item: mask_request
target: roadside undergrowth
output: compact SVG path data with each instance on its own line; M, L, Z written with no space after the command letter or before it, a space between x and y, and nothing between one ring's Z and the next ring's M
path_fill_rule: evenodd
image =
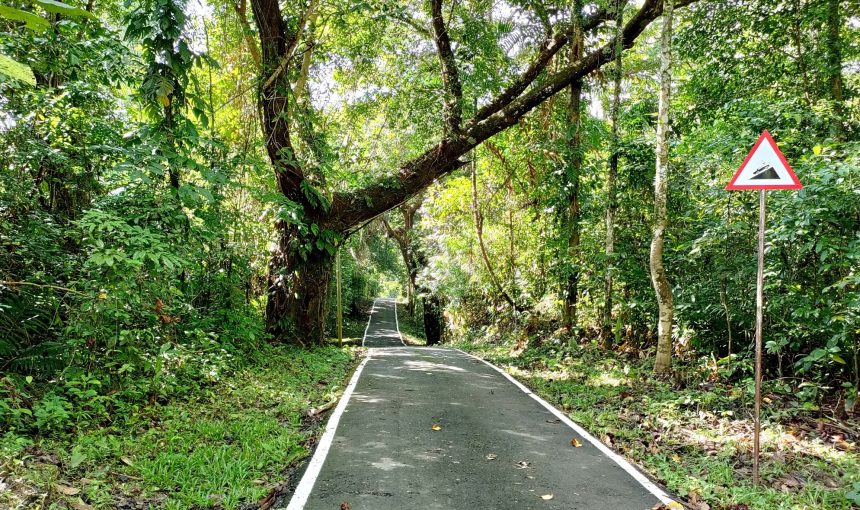
M184 400L144 406L133 416L115 420L113 424L56 437L23 437L8 433L0 438L0 508L41 508L86 510L92 508L149 509L225 508L259 508L259 502L283 489L293 468L309 453L318 432L313 409L322 407L339 397L358 351L327 346L310 350L263 344L244 367Z
M766 383L762 431L761 487L752 485L752 387L744 380L733 382L724 378L726 369L709 363L680 367L675 378L661 381L651 376L652 360L602 350L591 344L569 346L563 343L517 349L505 344L465 343L457 345L503 367L605 443L637 464L695 510L856 509L860 464L857 454L858 421L839 421L803 408L792 395L779 391L779 385Z

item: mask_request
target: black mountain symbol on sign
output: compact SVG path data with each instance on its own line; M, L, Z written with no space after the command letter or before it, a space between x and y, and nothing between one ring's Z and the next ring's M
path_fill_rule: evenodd
M780 177L775 169L769 164L765 164L753 172L753 176L749 178L752 180L779 179Z

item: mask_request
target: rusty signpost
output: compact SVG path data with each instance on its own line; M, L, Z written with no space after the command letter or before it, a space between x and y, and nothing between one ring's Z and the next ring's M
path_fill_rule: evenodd
M802 185L794 173L769 132L765 129L727 186L726 190L759 190L758 270L757 275L755 349L755 385L753 459L753 480L755 485L759 484L760 427L762 365L764 285L764 261L766 206L766 190L801 189Z

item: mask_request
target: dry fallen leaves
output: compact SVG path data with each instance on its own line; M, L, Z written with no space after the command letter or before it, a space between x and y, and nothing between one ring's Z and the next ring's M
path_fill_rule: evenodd
M497 458L497 454L491 453L486 455L486 459L489 460L494 460Z
M582 443L576 438L572 438L570 442L570 443L573 447L578 448L582 447Z
M80 489L75 488L60 484L56 484L55 489L59 492L65 495L70 496L76 495L80 493Z
M437 424L433 424L431 428L435 431L438 431L442 429L441 425Z
M671 501L665 504L659 503L654 506L651 510L684 510L684 506L682 504L675 501Z
M94 510L94 507L84 502L83 502L79 497L77 501L72 501L69 505L75 510Z
M531 463L528 461L518 461L520 462L516 462L515 464L518 469L525 469L529 467Z
M553 494L544 494L546 495L542 495L541 498L542 499L546 501L551 500L555 497L554 496Z
M342 502L340 506L340 510L351 510L350 504L348 502L344 501L345 502Z

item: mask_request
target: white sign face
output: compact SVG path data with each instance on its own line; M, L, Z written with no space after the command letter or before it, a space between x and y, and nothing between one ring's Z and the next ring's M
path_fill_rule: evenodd
M760 137L726 188L728 190L784 189L799 189L803 187L777 146L769 132L765 130Z

